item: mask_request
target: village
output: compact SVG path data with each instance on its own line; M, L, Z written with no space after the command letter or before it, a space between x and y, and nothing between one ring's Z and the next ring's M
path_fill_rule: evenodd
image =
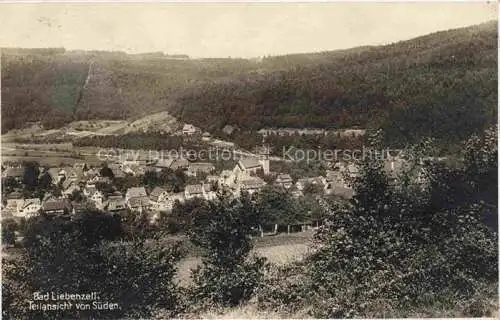
M170 213L176 204L199 198L209 201L215 199L219 190L226 189L233 197L238 197L245 193L256 194L266 186L273 186L279 188L294 198L314 196L318 199L329 196L341 199L349 199L355 194L349 181L359 175L359 168L353 163L341 162L331 163L323 175L293 178L289 173L271 171L269 146L261 146L258 154L240 153L232 169L216 170L216 163L210 162L190 161L182 154L170 158L150 156L125 150L97 166L84 162L76 162L71 166L48 167L31 164L29 169L23 162L4 162L2 167L3 197L2 210L3 218L24 219L39 215L72 215L90 210L114 213L119 213L127 210L138 213L147 213L151 223L155 223L161 213ZM173 175L183 182L174 186L175 182L161 181L152 185L144 182L146 175L154 180L163 173ZM392 158L386 165L386 171L394 176L401 167L401 161ZM192 136L200 130L187 123L178 134ZM27 182L36 185L39 190L36 196L26 186ZM202 141L207 141L211 138L207 132L201 135ZM123 183L131 180L136 181L124 189ZM117 180L121 181L121 187L117 186ZM261 135L271 134L267 131ZM28 177L36 173L36 177Z

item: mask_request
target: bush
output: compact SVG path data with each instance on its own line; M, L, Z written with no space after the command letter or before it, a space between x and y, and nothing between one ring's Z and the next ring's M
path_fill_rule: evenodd
M7 245L11 245L11 246L15 245L16 237L15 231L19 230L19 226L18 225L14 219L5 219L3 220L1 228L2 244Z
M192 216L192 224L189 231L189 239L203 250L201 266L193 271L194 287L190 289L193 303L202 309L211 306L235 306L249 299L260 282L263 274L263 269L266 265L265 259L249 255L253 247L252 236L257 229L260 219L258 210L248 197L244 196L239 199L235 199L221 192L217 200L208 203L208 210L198 212Z
M382 164L376 161L361 163L361 176L353 181L356 193L351 204L335 207L324 225L315 236L316 251L310 258L311 291L315 293L315 298L310 298L314 317L352 317L373 315L374 310L410 310L447 301L463 301L469 299L484 285L495 282L497 277L497 247L496 234L488 229L483 221L485 206L477 197L470 196L468 186L452 183L461 180L467 181L468 168L462 169L444 168L433 163L419 164L420 152L414 151L418 156L408 157L409 167L395 182L391 182L382 169ZM424 182L415 180L414 168L423 174ZM455 201L460 194L469 195L461 201Z
M310 300L311 293L310 288L310 278L307 278L306 265L302 263L297 263L284 266L273 266L265 276L262 286L258 288L257 295L258 308L266 310L272 310L276 312L285 312L288 314L293 314L308 309L308 304Z
M25 249L17 259L8 261L4 271L4 281L3 314L6 318L52 319L57 318L117 318L130 317L135 318L150 317L154 309L159 308L167 309L174 313L179 309L177 293L177 289L173 281L175 265L182 256L178 246L165 247L157 242L158 238L149 241L137 240L126 242L118 242L120 225L119 221L102 214L85 214L78 220L64 220L58 217L51 220L40 218L29 221L26 233ZM74 309L45 312L41 311L31 311L27 309L28 301L33 301L33 292L78 293L86 293L97 292L99 302L118 303L119 309L113 310L80 310Z

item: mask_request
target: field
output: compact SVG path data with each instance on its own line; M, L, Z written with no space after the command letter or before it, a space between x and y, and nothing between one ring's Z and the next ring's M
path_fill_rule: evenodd
M311 250L310 241L314 232L308 231L306 232L287 234L281 234L274 236L266 236L262 238L257 238L254 251L257 255L262 256L267 258L269 262L278 265L284 265L301 259ZM193 254L196 249L193 248L189 248L190 254L180 262L178 268L177 279L181 285L188 285L191 281L190 276L192 268L193 269L200 264L201 260L197 253Z
M37 144L16 144L2 141L2 161L7 162L12 161L16 162L29 161L35 161L44 166L54 167L58 166L62 163L66 165L72 165L76 162L80 162L84 161L91 165L99 165L102 161L97 158L97 148L81 148L73 147L71 143Z

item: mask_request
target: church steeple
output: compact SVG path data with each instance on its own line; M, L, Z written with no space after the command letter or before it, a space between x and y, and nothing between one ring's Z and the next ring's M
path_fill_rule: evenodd
M261 163L263 170L264 174L266 174L266 175L270 173L270 169L269 158L270 154L269 145L266 145L265 143L265 139L263 136L262 145L262 146L259 151L259 162Z

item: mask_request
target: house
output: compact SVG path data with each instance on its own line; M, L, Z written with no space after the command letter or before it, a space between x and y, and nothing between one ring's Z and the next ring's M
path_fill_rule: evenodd
M88 183L83 190L83 194L87 197L88 197L94 193L97 189L96 190L95 184L91 183Z
M260 191L266 184L264 180L258 177L249 177L247 178L238 182L240 192L248 192L246 193L252 194Z
M326 175L323 179L324 189L326 194L331 194L335 188L341 188L345 187L345 183L343 175L343 173L339 171L327 171Z
M150 201L153 203L161 202L164 199L168 197L168 192L164 189L160 187L156 187L150 192L149 197Z
M65 178L69 177L72 173L73 170L75 170L71 167L65 166L67 167L64 167L60 168L59 173L59 174Z
M24 199L23 195L19 192L15 191L15 192L10 193L5 197L6 199L6 205L4 210L2 214L7 212L13 215L18 213L21 210L24 203Z
M96 210L95 204L89 201L79 202L74 201L71 203L72 209L72 213L75 214L83 213Z
M80 187L78 183L73 180L64 180L62 184L62 193L66 196L70 195L75 191L80 191Z
M192 135L196 133L197 131L196 127L190 124L186 124L183 126L182 133L185 135Z
M135 164L123 164L122 169L124 173L127 173L134 176L141 175L145 174L146 171L144 166L139 165Z
M89 178L93 178L97 176L99 177L101 176L99 168L91 168L84 172L85 177Z
M340 171L345 174L350 178L355 178L360 176L360 174L359 167L356 165L352 163L347 163L349 164L340 164Z
M244 179L251 176L251 175L255 174L260 170L262 169L262 165L260 161L258 159L254 158L246 158L239 160L237 164L233 170L233 172L237 179Z
M31 217L39 213L39 212L41 208L41 203L40 199L36 198L31 198L29 199L25 199L20 209L17 213L17 216L22 217Z
M219 182L219 176L215 175L207 175L206 179L205 180L206 182L211 184L215 184Z
M111 163L113 164L108 164L108 168L113 172L113 176L116 178L123 178L126 176L125 172L124 172L119 164Z
M6 168L2 173L2 178L12 178L19 182L20 182L23 180L24 174L24 168L20 167L12 167L10 168Z
M303 135L326 135L327 133L328 132L324 129L314 128L306 128L302 129L294 128L263 128L258 131L259 134L263 136L276 135L282 136Z
M215 188L211 185L213 184L207 184L203 183L203 187L205 192L205 199L210 201L215 199L217 196L217 194Z
M96 176L94 176L94 177L87 180L86 185L94 185L98 183L105 184L110 184L112 183L112 179L108 177Z
M223 170L218 178L218 184L222 186L227 186L232 187L235 182L236 176L235 176L233 171L229 170Z
M288 189L292 187L293 185L293 181L290 175L288 174L281 174L276 178L275 183L276 185L284 187L286 189Z
M128 207L132 210L141 212L149 207L150 203L149 197L147 195L146 191L144 187L134 187L128 189L125 196L125 200L127 204Z
M187 185L185 188L184 195L186 200L192 199L195 198L202 198L206 199L207 197L204 189L204 185L202 184L196 184L194 185Z
M108 198L104 204L104 210L111 212L115 212L124 210L127 208L127 204L124 198L120 197L121 198Z
M76 176L75 172L74 174L73 172L73 168L71 167L65 167L63 168L57 168L57 179L56 177L57 183L58 183L64 180L66 180L71 176Z
M88 200L94 203L96 208L100 210L103 210L104 208L104 195L101 191L97 190L96 189L93 193L88 196Z
M67 199L50 199L42 203L42 211L44 214L53 215L57 215L68 214L72 212L72 207L70 201Z
M324 189L326 194L333 195L349 199L354 195L354 191L347 181L345 180L344 176L349 174L349 171L344 170L340 171L336 170L337 171L327 171L326 176L323 181L325 186ZM350 172L356 172L354 169Z
M206 132L205 131L202 135L202 141L209 141L211 137L210 133Z
M132 198L143 197L147 197L147 195L146 191L144 187L131 187L133 188L129 188L126 193L125 198L127 201Z
M151 209L152 211L161 212L169 211L173 209L174 200L172 199L172 195L162 188L158 187L157 187L150 193Z
M164 169L169 169L174 161L174 159L169 159L171 158L166 159L160 158L162 159L159 159L154 163L149 166L152 168L154 168L155 171L159 172Z
M158 206L157 211L171 211L173 208L176 202L182 203L185 199L184 192L180 192L178 193L170 193L168 197L164 199L163 200L162 202L157 205Z
M50 168L46 171L48 175L49 173L50 179L51 177L52 184L57 185L63 178L64 180L64 175L60 174L61 168Z
M122 199L123 197L122 193L118 191L114 191L111 193L106 194L106 198L109 200L110 199Z
M178 158L173 160L169 168L175 171L176 170L185 170L189 167L189 163L187 159L183 158Z
M136 197L128 200L126 203L129 208L134 211L141 212L148 209L150 206L150 202L148 198L146 197Z
M313 177L309 178L301 178L297 180L296 186L298 190L303 191L306 186L310 184L311 185L319 186L321 189L322 190L324 189L324 185L322 180L321 177Z
M84 177L84 170L82 169L71 167L64 167L60 169L59 174L59 175L63 177L67 180L69 179L76 180L82 180Z
M340 130L334 131L334 134L338 135L340 137L346 138L361 137L365 135L366 131L367 130L361 129L342 129Z
M191 162L193 163L189 163L189 167L187 168L186 175L193 176L197 176L200 172L203 173L207 174L211 173L215 171L215 167L212 163L204 162Z
M88 170L89 169L86 163L80 162L76 162L78 163L74 163L73 167L76 171L77 170L84 172Z

